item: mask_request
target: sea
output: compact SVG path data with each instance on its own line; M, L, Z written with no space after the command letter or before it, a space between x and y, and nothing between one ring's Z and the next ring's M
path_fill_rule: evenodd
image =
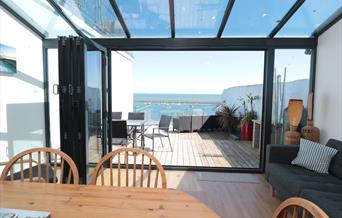
M155 121L159 121L161 115L179 116L184 115L214 115L217 107L220 102L222 102L222 96L218 94L157 94L136 93L134 96L134 112L145 112L145 119Z

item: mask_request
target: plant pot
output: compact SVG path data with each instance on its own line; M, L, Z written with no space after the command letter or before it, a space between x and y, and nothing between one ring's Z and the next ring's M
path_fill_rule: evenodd
M253 124L254 123L250 122L241 121L241 126L240 130L241 134L241 140L251 141L253 137Z

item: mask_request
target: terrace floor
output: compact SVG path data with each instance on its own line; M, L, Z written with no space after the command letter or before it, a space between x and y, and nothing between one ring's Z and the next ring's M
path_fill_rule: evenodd
M170 132L170 138L173 149L173 153L171 150L167 138L163 138L163 147L159 138L155 138L155 149L154 156L160 161L162 165L185 166L214 167L254 168L259 168L259 149L252 147L252 141L241 141L232 139L224 132L200 132L184 133ZM89 154L90 162L98 162L100 155L95 148L91 148ZM152 150L152 140L146 137L145 142L145 150L151 152ZM121 146L113 146L113 150L118 148ZM140 145L140 141L138 141L138 146Z

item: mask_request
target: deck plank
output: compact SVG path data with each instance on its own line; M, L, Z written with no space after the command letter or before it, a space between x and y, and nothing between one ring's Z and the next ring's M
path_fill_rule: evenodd
M220 167L249 168L259 168L259 157L260 153L258 148L252 148L252 141L244 141L234 140L228 136L228 134L224 132L194 132L186 133L170 132L170 138L173 149L172 153L167 138L163 138L163 146L158 138L155 139L155 150L154 155L163 165L186 166ZM100 155L95 148L90 148L89 157L91 162L98 162ZM152 140L146 138L145 143L145 150L152 153ZM121 146L113 146L113 150L118 148Z

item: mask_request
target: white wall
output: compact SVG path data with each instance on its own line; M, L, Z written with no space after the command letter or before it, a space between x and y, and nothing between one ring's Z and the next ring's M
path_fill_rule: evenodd
M128 113L133 111L133 79L132 75L133 71L133 63L134 59L128 54L124 52L114 52L113 50L112 54L112 112L123 112L123 119L127 119Z
M319 127L321 131L321 143L326 143L329 138L334 138L342 140L342 19L318 38L316 74L315 94L314 117L315 126Z
M43 69L42 54L42 40L19 23L12 17L0 8L0 43L16 48L17 73L11 75L0 73L0 162L6 161L14 155L29 148L34 147L43 146L45 142L44 109Z

